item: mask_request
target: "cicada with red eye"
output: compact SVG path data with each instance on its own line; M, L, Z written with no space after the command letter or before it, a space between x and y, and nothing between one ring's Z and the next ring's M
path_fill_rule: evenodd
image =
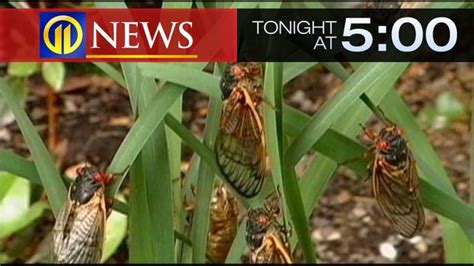
M250 62L246 63L236 63L227 65L220 82L224 101L220 125L215 147L217 158L217 162L228 183L241 195L245 197L252 197L258 194L262 187L263 182L268 173L266 160L267 156L263 117L261 108L263 100L263 68L261 63Z
M226 189L224 185L219 185L214 191L210 208L210 225L207 246L207 254L212 262L224 262L237 233L238 223L239 207L236 200L229 190Z
M284 224L279 223L278 218L280 215L280 208L273 202L266 201L263 208L250 209L247 215L248 217L246 225L246 242L251 252L250 263L284 263L288 264L293 263L288 237L289 233L285 228Z
M417 172L414 158L403 135L403 130L390 122L376 135L364 128L365 134L374 144L368 149L367 154L371 160L369 167L372 179L373 194L384 216L398 233L405 237L412 237L422 229L425 223L424 210L421 202L419 190L419 178Z
M53 229L52 256L53 263L99 263L101 259L106 220L110 212L111 201L106 200L105 191L105 187L111 182L111 176L98 171L95 167L89 166L77 168L77 176L70 186L68 191L68 195L66 201L58 215Z

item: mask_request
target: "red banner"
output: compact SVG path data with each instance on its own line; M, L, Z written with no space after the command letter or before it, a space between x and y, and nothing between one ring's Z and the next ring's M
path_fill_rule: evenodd
M0 9L0 62L29 61L70 61L74 62L97 61L142 61L175 62L179 61L198 62L223 62L236 61L237 55L237 11L233 9L45 9Z

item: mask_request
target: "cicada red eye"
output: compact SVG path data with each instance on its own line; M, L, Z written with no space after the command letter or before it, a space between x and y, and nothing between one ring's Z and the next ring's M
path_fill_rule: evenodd
M101 172L97 172L93 174L94 179L102 183L106 186L110 185L112 182L112 176Z
M390 145L389 143L385 141L381 141L378 145L378 148L381 150L386 150Z
M106 183L108 178L107 177L106 175L99 172L97 172L93 174L94 179L100 182L105 184Z

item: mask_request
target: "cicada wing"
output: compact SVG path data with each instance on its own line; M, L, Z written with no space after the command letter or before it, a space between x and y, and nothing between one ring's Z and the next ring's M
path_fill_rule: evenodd
M218 164L222 172L225 176L227 180L238 193L246 197L253 197L260 191L266 174L266 148L262 125L261 112L255 107L245 105L236 101L230 101L225 104L223 113L221 119L221 128L217 137L216 144L216 151Z
M79 211L76 217L75 224L76 231L72 242L77 244L72 248L71 257L75 263L96 263L100 262L102 251L102 247L104 238L106 217L105 200L104 195L102 194L89 202L90 206L84 204L84 210Z
M67 246L67 241L64 241L67 239L68 233L66 228L69 228L72 221L69 218L73 211L72 205L68 197L66 201L60 211L56 219L53 229L52 233L53 239L51 253L51 258L53 262L58 262L61 256L60 254L64 253Z
M374 195L382 212L385 217L391 224L398 233L405 237L411 237L421 230L425 224L424 212L419 195L417 186L418 178L414 162L409 156L408 167L404 174L403 180L409 180L406 182L396 182L389 172L385 171L376 163L374 164L373 177L373 185Z
M70 228L59 234L63 237L53 239L58 248L55 252L55 262L66 263L99 263L101 258L106 217L105 199L103 193L96 195L86 204L71 209L72 212L68 219L69 225L62 229Z

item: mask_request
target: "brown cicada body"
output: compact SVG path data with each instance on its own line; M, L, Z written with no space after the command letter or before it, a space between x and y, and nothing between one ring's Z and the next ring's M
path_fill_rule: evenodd
M53 230L53 237L52 258L54 263L99 263L102 255L102 248L104 240L105 225L107 217L110 211L105 195L105 188L111 177L98 171L94 167L86 166L77 169L77 176L69 188L67 199L56 220Z
M246 239L247 245L251 251L250 258L250 263L283 263L288 264L293 263L290 246L289 246L288 233L284 226L277 221L280 213L278 206L267 204L262 208L258 208L249 210L246 226Z
M382 129L377 136L365 129L366 136L374 143L369 149L367 154L372 160L369 168L371 172L373 193L384 216L398 233L405 237L412 237L422 229L425 223L424 212L420 197L419 188L419 182L414 159L412 153L408 148L406 140L404 139L402 130L393 124L390 124Z
M211 201L210 214L210 229L208 237L207 252L208 257L214 262L224 262L237 233L238 223L238 207L236 199L231 195L230 191L225 188L224 185L220 185L214 190L214 194Z
M216 147L217 162L228 183L241 195L247 197L252 197L258 194L262 186L264 179L267 175L266 152L266 145L264 131L264 124L261 107L263 100L263 66L259 63L248 62L250 63L241 63L229 64L226 68L221 80L221 89L223 94L224 102L220 124L220 129L216 141Z

